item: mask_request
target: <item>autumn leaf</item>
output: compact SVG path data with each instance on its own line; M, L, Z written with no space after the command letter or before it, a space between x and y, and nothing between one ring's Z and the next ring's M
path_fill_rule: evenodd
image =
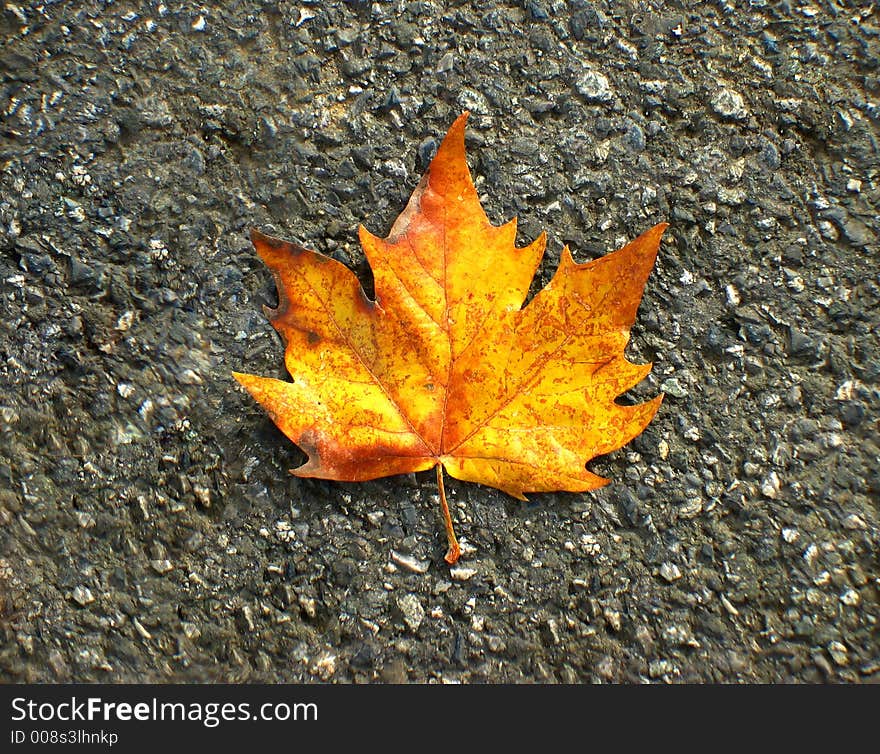
M453 477L494 487L522 500L526 492L594 490L608 482L584 468L588 460L619 448L643 431L658 409L662 396L640 405L619 405L615 399L643 379L652 366L629 363L623 353L666 224L659 224L619 250L594 261L577 265L566 246L552 281L522 307L547 244L545 234L524 248L515 247L516 221L493 227L484 213L465 160L465 113L454 122L422 180L385 240L359 227L360 242L374 274L375 300L369 300L353 272L339 262L294 243L251 232L257 252L276 277L279 305L266 313L285 342L285 364L292 381L233 373L285 434L308 455L308 462L291 472L302 477L357 481L436 468L449 544L448 563L460 557L443 486L442 468Z

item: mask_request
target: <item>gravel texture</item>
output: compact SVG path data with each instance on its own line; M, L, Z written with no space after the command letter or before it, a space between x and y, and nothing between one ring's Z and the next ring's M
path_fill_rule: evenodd
M880 367L878 18L857 2L457 2L101 3L5 3L0 17L0 548L0 677L5 681L662 682L880 681L880 513ZM521 243L548 229L551 245L538 282L547 282L565 242L581 262L608 251L662 220L671 222L634 328L629 357L656 365L631 399L667 393L655 422L631 445L590 465L614 482L597 493L537 495L526 505L481 486L449 482L450 499L466 551L458 567L448 569L432 473L351 485L293 478L286 472L303 458L231 378L232 369L282 376L281 344L260 309L275 299L274 285L247 241L250 227L294 239L369 274L355 236L358 222L383 235L400 212L451 121L469 108L470 164L493 223L518 215Z

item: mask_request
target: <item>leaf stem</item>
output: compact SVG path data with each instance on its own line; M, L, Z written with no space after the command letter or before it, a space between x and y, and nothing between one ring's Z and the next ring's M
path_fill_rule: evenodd
M442 464L437 464L437 480L439 491L440 501L447 535L448 545L448 550L445 556L446 562L450 565L454 565L458 560L460 556L460 548L455 533L447 501L443 477L443 469Z

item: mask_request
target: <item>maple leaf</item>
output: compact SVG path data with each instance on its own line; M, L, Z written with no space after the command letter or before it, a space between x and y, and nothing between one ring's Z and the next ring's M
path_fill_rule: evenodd
M652 366L629 363L623 353L666 224L659 224L619 250L586 264L576 264L566 246L553 280L522 307L545 249L546 234L521 249L515 246L516 220L498 227L491 225L481 206L465 160L465 113L454 122L426 173L385 240L359 227L360 242L374 274L375 300L369 300L354 273L338 261L295 244L252 231L256 251L275 275L280 304L266 313L285 342L285 363L292 382L239 373L233 374L268 413L283 433L309 456L292 474L352 482L436 468L449 545L446 561L453 564L460 554L446 500L442 469L455 478L491 486L523 500L525 492L592 490L607 482L585 468L588 460L619 448L643 431L658 409L662 396L638 405L620 405L614 400L644 378Z

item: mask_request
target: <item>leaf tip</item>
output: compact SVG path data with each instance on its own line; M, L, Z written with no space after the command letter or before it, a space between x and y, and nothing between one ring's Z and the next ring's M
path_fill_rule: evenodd
M268 378L264 378L253 374L232 371L231 374L238 384L252 395L258 402L263 403L260 398L263 395L265 384ZM269 411L268 407L266 410Z
M654 398L650 401L648 403L652 405L653 411L651 418L652 420L654 415L659 409L664 399L666 394L661 392Z
M258 255L269 268L276 271L287 262L304 254L317 254L298 244L265 234L253 227L250 231L250 239Z
M567 270L575 268L579 265L575 262L568 245L565 244L560 255L560 259L559 268L562 270Z
M283 240L263 233L256 228L251 228L249 234L251 242L261 258L265 260L268 254L287 245Z
M469 112L467 111L458 116L449 128L444 138L438 151L443 149L446 145L458 147L464 152L464 138Z
M247 379L251 375L234 371L231 371L231 374L236 381L243 386L245 386Z
M644 431L654 418L660 407L665 396L663 392L652 398L652 399L628 408L635 412L635 420L638 431L632 436L634 437Z
M453 186L459 191L465 186L469 186L475 197L476 195L466 163L465 134L465 128L470 112L464 111L453 123L449 128L438 149L429 167L426 177L430 177L432 184L443 185L448 183Z
M652 251L656 255L662 237L664 233L669 226L668 222L662 222L657 224L637 237L631 244L636 245L643 249Z

